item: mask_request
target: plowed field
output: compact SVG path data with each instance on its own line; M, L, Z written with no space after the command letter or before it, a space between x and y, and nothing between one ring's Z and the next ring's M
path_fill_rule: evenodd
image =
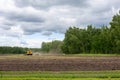
M28 56L31 58L22 57L24 58L7 58L7 57L5 58L1 57L0 60L0 71L93 71L110 70L120 70L120 57L61 57L57 58L59 57L54 57L54 58L50 56L49 58L49 56L45 58L38 57L36 58L32 58L32 56Z

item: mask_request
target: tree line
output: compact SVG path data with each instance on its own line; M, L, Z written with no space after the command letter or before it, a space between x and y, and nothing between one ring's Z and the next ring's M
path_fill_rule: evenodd
M55 40L51 42L42 42L41 51L48 53L62 53L61 47L62 45L62 41L56 40Z
M60 45L56 44L55 45L54 43L54 47L50 47L53 46L52 42L53 43L57 42L55 41L46 43L44 41L42 44L42 50L45 51L49 52L51 50L55 51L54 50L58 51L60 50L64 53L68 54L85 53L108 53L106 54L120 53L120 13L119 13L115 15L114 15L109 27L108 26L104 26L104 25L99 28L97 28L91 25L88 25L87 28L83 29L82 29L75 27L71 27L66 31L64 40L62 42L58 42L59 44Z
M0 46L0 54L26 54L28 50L32 50L32 52L42 52L41 48L26 48L28 47L24 48L23 47L19 47L15 46L17 47L4 46Z
M88 24L87 29L80 29L76 27L71 27L66 31L65 35L65 39L63 40L62 51L67 54L82 53L120 53L120 13L115 15L114 14L112 21L110 23L110 27L106 26L103 25L102 27L98 28L91 26L93 25L89 25Z
M1 46L0 49L0 54L22 54L26 53L26 52L28 48L16 47L3 46Z

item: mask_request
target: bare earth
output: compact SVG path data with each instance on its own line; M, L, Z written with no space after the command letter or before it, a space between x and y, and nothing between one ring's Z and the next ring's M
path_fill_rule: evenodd
M12 58L14 57L8 57L0 56L0 71L93 71L100 70L98 71L105 70L120 70L120 57L64 57L66 56L62 57L53 56L37 57L33 56L25 57L19 58L21 57Z

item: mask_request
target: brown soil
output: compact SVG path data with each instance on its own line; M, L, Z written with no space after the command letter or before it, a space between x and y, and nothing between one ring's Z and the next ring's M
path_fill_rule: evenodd
M73 57L75 58L52 58L54 59L50 58L46 59L43 58L39 59L41 58L33 59L32 58L26 59L21 58L15 59L9 59L11 58L5 59L0 59L0 71L92 71L101 70L99 71L104 70L120 70L120 57L75 57L77 58Z

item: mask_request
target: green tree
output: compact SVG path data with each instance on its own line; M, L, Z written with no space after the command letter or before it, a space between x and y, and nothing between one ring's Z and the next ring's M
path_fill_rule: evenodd
M65 36L65 38L63 42L62 48L63 52L67 54L68 53L73 54L80 53L85 51L86 47L85 43L87 35L86 37L86 30L77 28L75 27L71 27L66 31Z
M5 46L1 46L0 49L0 54L24 54L26 52L27 48L17 47L11 47Z
M62 52L61 49L62 41L56 40L55 40L51 42L43 42L41 48L42 51L45 52L50 53L48 52L55 53L61 53Z
M62 43L62 41L56 40L55 40L51 42L51 45L50 52L57 53L62 53L61 49Z
M50 51L51 43L49 42L45 43L47 42L43 42L41 48L41 50L45 52L49 52Z
M79 40L77 36L76 32L78 32L78 29L74 27L74 28L71 27L66 31L65 36L64 42L62 46L62 49L64 53L72 53L70 54L74 53L78 53L79 51L79 46L78 48L79 45L78 40Z
M119 54L120 50L120 43L119 45L120 37L120 11L118 14L114 15L112 21L110 23L111 27L110 28L110 32L112 43L113 49L112 47L113 52L118 52Z

